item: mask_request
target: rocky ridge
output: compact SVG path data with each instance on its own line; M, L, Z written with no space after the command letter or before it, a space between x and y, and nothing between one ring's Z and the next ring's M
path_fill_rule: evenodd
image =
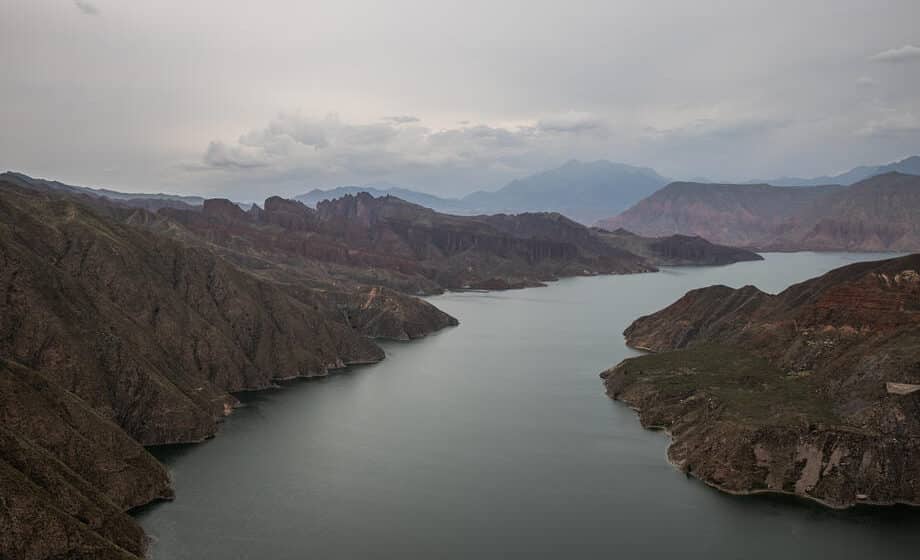
M0 556L18 558L139 558L147 547L143 532L124 511L173 494L165 471L142 446L197 441L211 436L236 403L232 392L270 387L280 379L327 374L328 370L382 359L384 354L371 337L413 339L457 322L424 301L383 288L352 283L330 290L273 280L236 265L207 248L150 230L157 217L145 211L101 203L94 199L0 182L0 375L0 485L4 495L0 510Z
M672 183L618 216L602 221L597 225L609 230L624 228L642 235L661 236L676 234L701 236L713 242L762 250L795 251L805 250L828 251L885 251L900 252L920 250L920 223L914 218L920 211L920 176L891 172L866 179L849 186L781 187L766 185L726 185L695 183Z
M609 231L599 228L593 228L597 235L607 244L638 255L657 266L715 266L747 261L764 260L761 256L749 250L711 243L699 236L674 235L661 237L643 237L621 228L614 231Z
M690 292L671 306L634 322L625 333L628 345L654 353L624 361L602 374L608 395L637 409L643 426L667 429L673 440L667 455L677 467L713 486L732 493L787 493L843 508L860 503L887 504L920 504L920 391L920 340L920 254L890 260L849 265L771 296L750 286L736 290L719 285Z

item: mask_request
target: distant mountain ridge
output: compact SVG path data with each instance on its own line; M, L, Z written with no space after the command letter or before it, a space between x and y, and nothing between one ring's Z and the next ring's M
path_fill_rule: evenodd
M123 192L102 188L95 188L65 184L57 181L34 178L18 172L8 171L0 174L0 179L26 187L44 187L54 190L68 192L74 194L84 194L95 197L102 197L115 201L125 202L132 206L141 207L154 210L160 207L182 205L201 206L205 199L199 196L158 193L133 193Z
M343 186L330 189L315 189L292 198L314 208L322 201L337 199L347 195L356 195L360 193L366 193L376 198L388 196L394 196L408 202L429 208L443 213L468 214L467 210L460 199L445 198L388 184L380 184L376 185L354 186Z
M701 236L715 243L768 250L920 251L920 190L920 176L890 172L861 181L851 186L822 186L806 188L737 184L672 183L619 215L597 223L601 227L611 230L621 227L642 235L659 236L676 234Z
M476 191L462 198L445 198L391 185L380 187L372 185L362 187L348 186L325 190L315 189L294 198L313 207L322 200L330 200L349 194L364 192L376 197L389 195L445 213L467 215L504 213L515 214L527 212L557 212L586 225L623 210L667 184L669 180L651 169L602 160L587 162L571 160L562 166L512 181L498 191Z
M893 172L915 175L920 175L920 156L912 156L901 160L882 165L868 166L859 166L839 175L829 176L822 176L813 178L783 177L762 181L751 181L751 183L766 183L776 186L807 186L830 185L850 185L877 175Z
M605 216L623 210L659 189L670 181L650 168L634 166L602 160L587 162L571 160L560 167L512 181L503 188L493 192L478 191L466 196L462 201L471 209L479 213L507 212L505 213L556 211L583 223L591 223Z

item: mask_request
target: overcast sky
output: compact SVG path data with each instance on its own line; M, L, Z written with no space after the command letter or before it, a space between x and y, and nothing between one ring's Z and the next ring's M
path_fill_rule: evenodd
M183 0L2 0L0 10L0 167L66 182L126 190L225 194L241 200L259 200L269 193L295 194L311 188L384 181L447 196L498 186L510 179L560 164L569 158L610 160L651 167L674 178L746 179L789 175L808 176L835 173L860 164L883 163L920 152L920 0L737 1L521 1Z

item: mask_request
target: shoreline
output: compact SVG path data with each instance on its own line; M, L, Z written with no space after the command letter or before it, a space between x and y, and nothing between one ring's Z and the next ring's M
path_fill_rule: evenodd
M677 471L703 484L724 494L734 496L776 496L796 499L808 503L816 504L833 511L851 511L862 506L874 508L888 508L902 506L920 511L920 503L905 501L894 501L886 502L867 500L857 500L852 503L840 504L814 496L781 490L766 489L734 490L698 476L692 472L683 469L670 455L671 449L676 443L676 439L669 429L660 425L643 425L641 419L641 409L620 398L607 395L609 398L620 405L628 408L634 412L642 428L647 431L660 433L667 437L668 444L665 451L665 461Z

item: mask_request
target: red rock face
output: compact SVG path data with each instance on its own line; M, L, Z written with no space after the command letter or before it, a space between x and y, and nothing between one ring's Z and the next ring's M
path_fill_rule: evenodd
M607 230L622 227L640 234L657 236L675 234L699 235L711 241L736 246L754 247L767 250L920 251L920 222L915 218L920 212L920 176L889 173L865 180L848 187L773 187L765 185L715 185L691 183L673 183L618 216L598 223Z
M774 297L749 286L738 290L718 286L692 291L667 308L634 322L625 332L628 344L660 353L627 361L604 374L609 393L640 408L644 423L667 425L675 437L670 456L684 469L718 487L735 492L773 491L794 493L841 507L864 501L879 503L920 503L920 446L920 392L910 389L920 385L920 254L891 260L854 264L791 287ZM776 411L758 411L757 402L775 402ZM738 380L736 371L752 371ZM762 366L749 366L758 359ZM706 415L699 409L706 402Z
M271 197L263 208L244 213L217 203L218 212L207 205L203 212L162 209L160 215L182 226L200 239L226 248L243 257L253 257L276 264L300 260L300 264L321 269L326 262L348 268L374 269L375 282L403 291L428 292L482 286L519 287L570 275L638 272L654 270L643 258L603 243L587 228L556 214L530 214L511 216L458 217L443 214L390 197L375 198L363 193L320 203L315 211L298 202ZM335 279L315 277L311 281L330 283Z

